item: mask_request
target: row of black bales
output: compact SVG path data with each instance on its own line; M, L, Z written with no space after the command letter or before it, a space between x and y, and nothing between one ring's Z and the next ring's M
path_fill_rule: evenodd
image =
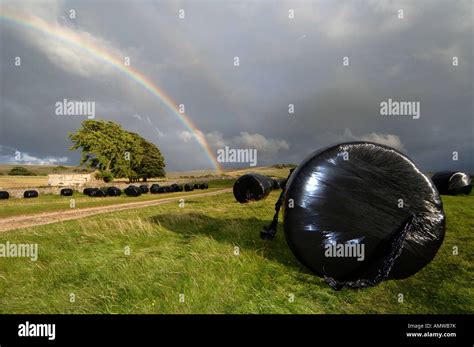
M208 184L206 183L195 184L189 183L185 183L184 186L176 184L173 184L169 186L160 186L157 184L152 185L150 189L150 192L154 194L166 193L175 192L182 192L183 190L187 192L192 191L196 189L200 189L203 190L208 189Z
M187 192L192 191L195 189L199 189L203 190L208 189L208 183L195 183L197 184L188 183L184 185L173 184L169 186L161 186L158 184L154 184L149 188L146 184L138 186L131 185L124 189L124 193L128 196L136 197L149 192L153 194L176 192L182 192L183 190ZM122 190L117 187L93 188L90 187L83 190L83 194L93 197L119 196L122 194ZM35 198L39 196L38 190L28 190L24 192L24 198ZM72 188L63 188L60 192L60 196L72 196L74 192ZM0 191L0 200L4 200L9 199L10 195L8 191Z
M445 215L439 194L469 194L472 189L471 176L460 172L444 172L433 175L431 180L407 157L390 147L367 142L351 142L320 149L311 154L289 175L288 179L276 182L270 178L259 174L248 174L241 177L234 183L234 197L241 203L262 200L279 186L283 189L275 206L275 214L271 223L262 229L261 238L274 239L277 228L279 209L283 209L283 228L288 245L296 258L335 289L350 288L356 289L376 285L384 280L406 278L418 272L434 258L443 241L445 232ZM344 256L328 256L327 250L335 245L339 246L364 245L364 257ZM399 199L403 200L403 208L399 207ZM351 160L342 160L346 154Z
M31 198L36 198L39 196L39 192L36 190L27 190L23 192L23 197L28 199ZM0 200L4 200L9 199L10 195L8 191L0 191ZM66 188L61 190L60 194L64 196L68 196L72 195L72 189Z
M39 195L38 191L34 190L28 190L23 192L25 193L23 194L24 198L35 198L39 196ZM0 200L4 200L9 199L10 195L8 191L0 191Z
M203 190L208 189L208 183L192 184L188 183L184 185L172 184L169 186L161 186L158 184L152 184L150 188L148 188L148 185L142 185L138 187L133 185L131 185L125 189L125 193L127 196L131 196L135 197L149 192L152 194L157 194L186 191L187 192L192 191L195 189L199 189Z
M153 194L167 193L174 192L182 192L183 190L187 192L192 191L196 189L200 189L203 190L208 189L208 184L205 183L197 184L188 183L183 186L177 184L173 184L169 186L160 186L157 184L152 185L149 191Z

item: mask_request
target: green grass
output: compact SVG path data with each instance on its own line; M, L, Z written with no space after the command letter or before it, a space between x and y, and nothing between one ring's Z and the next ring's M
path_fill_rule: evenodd
M100 215L89 218L7 232L0 235L0 242L39 243L39 260L35 262L22 258L0 258L0 313L470 313L474 313L473 266L473 208L474 196L443 197L447 219L446 239L434 260L417 274L405 280L383 282L376 287L357 291L349 290L335 291L297 262L287 246L281 228L275 241L265 242L259 239L259 230L271 220L277 192L265 200L247 205L236 204L232 194L196 199L188 198L184 209L173 203L146 208ZM399 293L404 294L404 303L397 302ZM73 304L69 301L70 292L77 298ZM453 246L459 247L459 255L453 255ZM123 253L127 245L132 252L128 256ZM240 255L233 254L236 246L240 247ZM185 302L179 302L181 292L185 295ZM294 302L290 302L289 295L294 295Z
M233 185L234 180L213 180L209 182L209 190L195 190L191 192L168 193L162 194L144 194L138 197L128 197L124 194L118 197L92 198L76 191L72 197L66 197L58 195L49 194L41 195L37 198L30 199L16 198L12 198L8 200L0 200L0 218L37 213L58 211L71 209L69 200L74 199L76 208L82 208L103 206L140 201L156 200L186 194L195 194L222 189Z
M55 173L59 172L64 173L78 173L91 172L92 170L83 169L77 166L48 165L35 165L23 164L20 163L16 164L0 164L0 175L8 175L11 169L15 167L23 167L31 171L40 176L44 176L51 173Z

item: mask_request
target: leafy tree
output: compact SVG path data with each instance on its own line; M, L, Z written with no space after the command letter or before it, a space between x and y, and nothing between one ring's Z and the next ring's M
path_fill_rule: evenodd
M36 173L33 172L24 167L16 166L18 167L14 167L9 171L8 175L15 176L36 176Z
M159 169L156 165L162 164L161 168L164 176L164 161L158 148L141 137L137 134L126 131L118 124L110 121L85 120L82 124L82 128L75 133L69 133L69 137L73 143L71 150L82 149L81 164L85 164L90 168L95 168L100 170L102 176L109 178L112 176L117 178L126 177L130 179L140 175L144 175L143 170L150 173L150 170L141 168L144 164L146 167L150 166L148 158L143 164L144 158L151 156L145 151L151 151L154 165L151 165L155 171ZM162 158L160 163L157 158Z
M159 149L152 143L143 138L135 133L130 133L140 144L140 146L143 150L143 154L141 163L133 168L139 177L145 178L158 177L165 177L165 171L164 169L165 165L164 158L161 153Z

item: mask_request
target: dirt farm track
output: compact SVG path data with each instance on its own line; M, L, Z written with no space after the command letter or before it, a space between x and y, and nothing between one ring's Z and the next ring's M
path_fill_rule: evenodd
M78 219L98 214L112 212L158 205L176 201L184 197L190 196L195 198L218 195L221 194L231 192L233 188L227 188L216 191L196 194L181 194L171 197L158 200L133 202L104 206L72 209L67 211L63 211L47 212L34 214L9 217L0 219L0 232L21 228L54 223L67 220Z

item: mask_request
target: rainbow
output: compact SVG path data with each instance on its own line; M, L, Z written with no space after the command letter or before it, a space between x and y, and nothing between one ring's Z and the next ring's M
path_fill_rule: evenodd
M37 17L26 18L12 13L7 13L3 9L0 15L0 19L20 25L27 28L41 32L85 51L92 56L107 63L121 72L126 76L138 83L170 109L177 117L187 130L191 132L204 151L211 163L214 169L219 173L222 169L204 135L194 123L188 115L180 112L176 102L160 88L157 86L139 70L130 66L125 66L121 57L114 56L109 52L98 46L85 41L78 35L72 31L68 31L52 25Z

